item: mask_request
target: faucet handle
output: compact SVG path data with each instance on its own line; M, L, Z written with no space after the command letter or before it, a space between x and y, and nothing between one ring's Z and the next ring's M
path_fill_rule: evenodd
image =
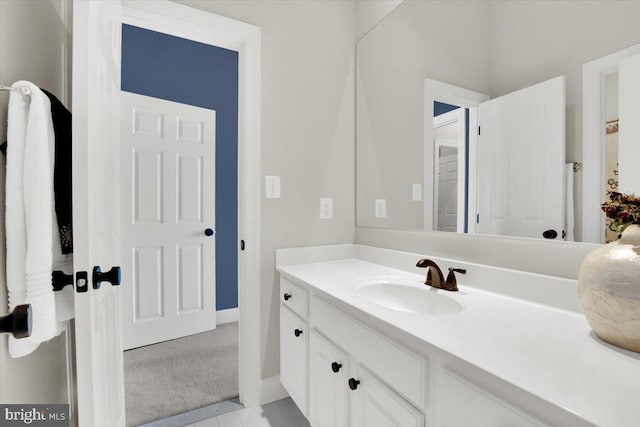
M457 291L458 290L457 285L457 280L455 274L456 273L465 274L467 273L466 269L463 269L450 267L449 269L449 273L447 277L446 282L447 287L451 290Z

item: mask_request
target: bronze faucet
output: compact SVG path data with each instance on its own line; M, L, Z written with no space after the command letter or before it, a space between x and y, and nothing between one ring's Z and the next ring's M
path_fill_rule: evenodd
M457 282L455 275L456 272L463 274L466 274L466 270L450 267L448 276L445 281L442 271L434 261L427 259L422 259L417 262L416 266L422 268L427 268L427 275L424 284L432 287L449 291L458 291ZM432 274L432 269L435 270L435 274Z

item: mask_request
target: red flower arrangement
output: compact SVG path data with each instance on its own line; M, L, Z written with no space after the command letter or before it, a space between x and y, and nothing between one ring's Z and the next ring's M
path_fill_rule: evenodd
M609 200L601 205L602 210L605 212L607 218L611 219L609 227L613 232L622 233L630 224L640 224L640 198L639 198L632 194L624 194L611 191L609 194Z

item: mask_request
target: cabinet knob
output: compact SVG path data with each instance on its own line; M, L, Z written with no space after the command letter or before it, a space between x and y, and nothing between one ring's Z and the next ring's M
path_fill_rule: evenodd
M294 335L297 337L299 337L303 332L303 331L299 329L295 329L294 331Z
M289 293L285 293L283 296L285 301L287 301L293 296Z
M204 234L208 237L209 237L215 234L215 232L214 230L210 228L206 228L204 232Z
M354 378L350 378L348 381L349 388L352 390L356 390L357 389L359 384L360 384L360 381Z
M331 368L334 373L338 373L343 365L337 362L333 362L331 365Z

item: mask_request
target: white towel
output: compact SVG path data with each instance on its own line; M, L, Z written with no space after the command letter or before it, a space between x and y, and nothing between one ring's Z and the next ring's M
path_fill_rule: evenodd
M57 237L57 223L54 208L53 177L54 157L54 136L49 99L38 87L29 82L19 80L12 87L28 87L31 93L30 98L12 90L9 103L7 136L8 140L6 178L6 212L7 286L9 293L9 307L11 311L18 304L31 304L33 316L32 334L29 338L17 339L9 336L9 352L12 357L24 356L34 351L41 342L51 339L61 332L56 314L56 304L51 282L52 265L64 263Z
M567 163L565 166L565 230L566 232L565 241L575 241L574 230L575 226L574 213L574 163Z

